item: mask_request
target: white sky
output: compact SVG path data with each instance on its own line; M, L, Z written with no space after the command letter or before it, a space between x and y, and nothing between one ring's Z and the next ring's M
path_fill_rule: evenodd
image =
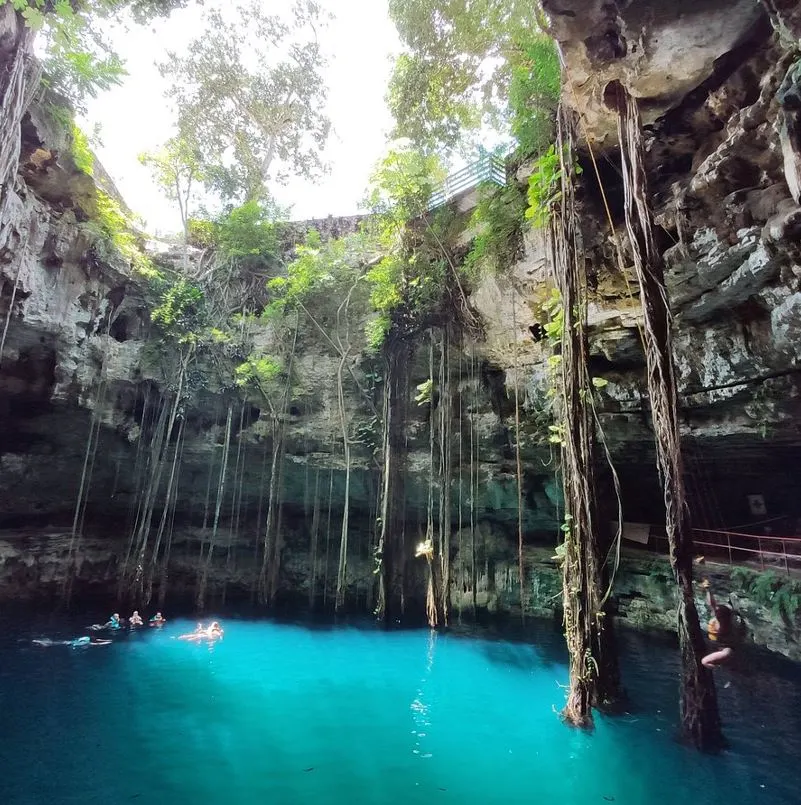
M331 166L330 173L314 183L297 179L286 186L270 188L280 205L292 205L290 217L295 220L357 213L372 169L386 151L386 137L393 122L384 101L391 65L391 58L399 49L398 37L387 13L386 0L327 0L326 4L336 17L319 39L329 58L328 78L329 88L328 114L332 122L332 131L324 158ZM173 133L174 116L163 94L166 83L154 65L167 49L179 51L201 30L201 10L191 8L174 12L168 20L159 20L151 26L113 34L113 40L129 74L123 84L88 102L87 117L81 122L89 133L97 122L101 127L102 146L95 145L96 154L117 185L130 208L144 219L151 234L179 231L181 222L176 208L154 187L148 170L137 161L137 154L159 148ZM274 11L274 0L263 0L269 11ZM207 6L231 0L207 0Z

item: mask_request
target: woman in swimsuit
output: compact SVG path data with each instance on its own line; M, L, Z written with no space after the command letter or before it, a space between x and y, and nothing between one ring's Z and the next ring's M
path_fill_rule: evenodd
M713 669L729 661L733 654L733 648L736 641L734 613L729 606L718 604L713 594L708 580L704 579L702 586L707 592L707 603L714 615L708 623L707 630L709 639L717 644L719 648L703 657L701 662L705 667Z

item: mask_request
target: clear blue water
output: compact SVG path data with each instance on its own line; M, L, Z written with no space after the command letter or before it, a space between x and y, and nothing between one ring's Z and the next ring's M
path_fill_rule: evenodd
M801 723L799 676L794 670L767 662L749 670L720 673L721 704L732 749L717 757L703 757L675 742L676 652L669 646L630 635L625 638L625 680L633 702L628 715L600 719L592 735L565 728L554 713L562 704L566 669L559 633L541 624L512 640L476 633L433 635L426 630L385 632L371 627L310 627L306 625L227 619L224 641L211 647L176 641L175 636L194 627L194 621L170 622L165 629L118 635L109 647L31 646L33 637L69 638L81 633L73 624L15 624L0 637L0 802L4 805L113 804L279 803L534 803L567 805L612 802L618 805L689 802L735 805L796 803Z

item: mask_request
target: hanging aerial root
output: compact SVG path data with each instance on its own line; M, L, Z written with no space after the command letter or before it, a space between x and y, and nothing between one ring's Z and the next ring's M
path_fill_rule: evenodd
M692 579L693 542L689 508L686 499L678 417L678 398L672 347L671 316L664 279L664 266L654 235L647 183L642 129L637 102L620 82L613 82L606 88L605 97L608 105L617 112L624 191L626 225L641 298L648 385L657 454L657 465L664 492L666 526L671 564L679 593L677 626L682 660L681 714L683 734L694 745L705 750L717 750L723 743L713 675L701 662L704 651L703 638L693 596Z
M563 601L565 634L570 660L567 699L563 716L567 722L579 726L592 724L592 707L607 705L620 695L617 656L604 609L606 602L603 554L599 534L601 526L594 466L595 443L594 420L591 406L593 389L588 367L589 352L586 329L588 296L583 253L573 187L575 173L572 122L566 110L559 109L557 146L560 160L560 192L551 212L548 239L551 266L562 304L561 373L557 410L561 424L561 463L565 508L563 559Z

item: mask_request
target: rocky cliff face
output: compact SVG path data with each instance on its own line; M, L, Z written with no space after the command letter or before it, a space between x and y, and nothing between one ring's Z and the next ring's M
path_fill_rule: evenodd
M566 102L582 114L584 184L580 197L587 260L594 280L591 312L593 372L609 381L600 394L603 427L622 479L626 519L659 523L661 493L655 473L633 273L627 266L615 124L602 100L609 81L622 80L640 100L647 128L651 183L674 313L689 486L696 522L709 528L753 522L746 495L764 494L768 516L798 516L801 297L800 78L789 47L799 28L794 4L741 2L544 3L567 64ZM0 321L6 329L0 367L0 586L0 598L59 591L79 533L77 590L112 590L142 498L136 470L144 460L158 401L169 384L146 357L154 341L140 284L127 265L103 252L84 211L89 178L76 169L45 111L35 106L24 121L21 170L0 228ZM513 582L517 519L513 402L516 381L523 405L524 523L527 543L551 542L560 518L558 486L539 417L544 393L546 348L535 338L550 280L538 233L527 234L524 255L505 279L486 277L470 298L483 321L486 338L452 344L454 601L487 606L491 579L500 567ZM170 583L176 597L192 595L204 541L219 498L223 550L212 557L209 585L212 596L250 597L257 578L272 441L269 419L254 401L200 383L188 403L172 523ZM344 469L335 380L338 357L301 332L297 361L298 388L287 418L280 501L284 542L281 593L287 598L332 600L344 487ZM349 599L360 607L373 600L378 478L373 450L376 397L367 362L353 360L354 381L346 382L346 406L352 434L360 434L352 459ZM423 568L412 556L424 530L430 485L427 410L410 402L404 545L408 566L410 600L423 597ZM429 374L428 345L418 344L409 361L409 398ZM229 466L221 482L225 422L231 406L233 438ZM355 222L330 220L321 228L346 232ZM315 522L321 539L313 553L310 531ZM88 500L74 517L82 485Z
M801 141L794 132L798 67L785 34L796 18L775 16L776 33L764 8L752 2L726 3L712 1L668 5L653 3L544 3L566 60L565 102L579 112L584 186L581 198L585 248L594 283L590 314L593 372L609 381L601 393L603 426L622 474L627 517L652 521L661 495L654 472L634 273L628 263L614 117L603 101L609 82L622 80L640 100L646 129L650 182L674 317L688 488L697 525L716 528L753 521L746 495L763 493L769 516L798 516L799 418L799 223L796 162ZM487 295L481 311L489 318L493 359L509 367L509 336L502 333L514 298L518 309L518 336L535 388L543 355L527 331L538 319L548 269L535 242L513 276L514 284Z

